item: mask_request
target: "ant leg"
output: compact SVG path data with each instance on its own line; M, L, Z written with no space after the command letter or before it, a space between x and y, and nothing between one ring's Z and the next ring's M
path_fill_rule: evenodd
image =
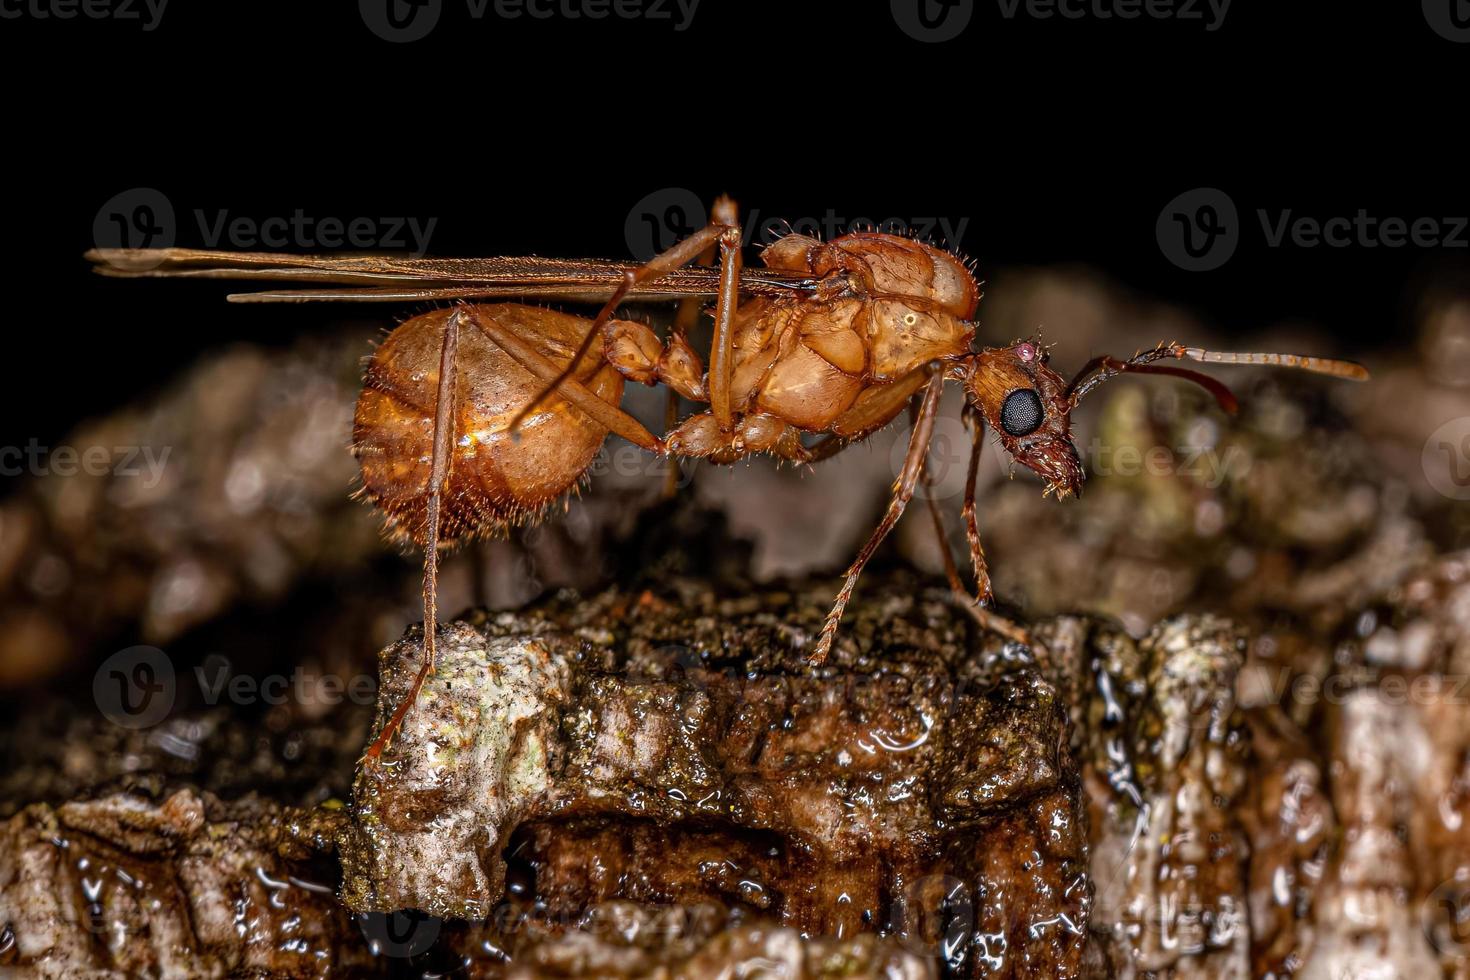
M1027 630L986 607L991 600L989 577L986 571L983 551L979 550L979 539L974 530L973 511L973 498L967 499L967 535L970 539L972 563L975 567L978 596L970 594L963 585L947 537L940 512L932 497L928 497L931 513L954 603L972 617L981 628L1035 649L1036 645ZM930 484L927 468L925 474L926 489Z
M966 413L971 424L972 447L968 466L962 512L976 586L976 600L980 606L990 605L993 597L991 582L977 524L975 499L976 493L978 466L984 443L984 420L977 412L967 406Z
M966 486L965 509L966 528L977 585L977 595L973 596L966 590L960 578L957 566L950 548L941 513L931 493L925 493L954 602L972 617L980 627L1034 649L1035 645L1025 629L985 607L991 600L991 589L985 559L974 520L974 500L976 473L983 433L979 418L972 429L973 441ZM926 464L923 477L927 492L932 489L932 476ZM973 410L967 406L967 413Z
M970 423L972 444L966 479L963 513L973 572L976 582L976 592L973 597L960 590L955 593L962 606L982 628L1029 647L1036 651L1040 649L1027 630L986 607L993 602L993 593L986 560L978 531L975 500L979 459L984 445L984 419L968 404L965 413Z
M824 624L816 647L808 661L811 666L820 666L827 658L838 626L862 570L900 518L915 489L925 462L944 385L944 372L936 368L929 368L929 380L911 437L903 469L894 489L894 495L882 520L847 571L845 581Z
M966 600L970 598L959 575L959 571L949 544L948 536L940 510L933 495L934 483L926 461L922 476L925 489L925 498L943 563L946 577L953 592Z
M431 470L425 490L427 499L422 596L424 618L421 666L409 690L364 756L369 765L376 765L381 754L390 743L435 667L437 631L437 587L441 497L447 477L455 424L455 400L457 373L456 354L462 315L458 310L447 319L441 351L435 413Z
M741 236L735 202L727 196L722 196L715 203L711 217L723 227L719 239L721 257L719 288L715 312L714 336L711 348L708 385L711 409L721 431L728 434L734 429L730 388L733 369L733 323L738 301L741 264Z
M924 497L932 523L947 579L953 592L962 597L969 598L960 577L957 565L949 545L948 535L944 525L943 517L934 496L934 483L927 452L920 476L924 487ZM920 401L917 396L910 401L909 411L911 428L916 424Z
M605 401L572 377L564 377L558 367L512 330L507 329L492 318L481 318L472 306L461 305L458 310L489 338L508 353L519 364L538 377L555 383L554 391L608 429L638 446L660 455L666 453L664 443L630 415Z
M675 345L688 349L686 337L697 321L703 305L698 297L687 297L679 303L665 351L674 349ZM672 431L678 424L679 392L670 386L666 386L664 429L666 433ZM681 480L680 467L672 462L666 473L662 494L665 500L673 499L677 494ZM711 244L693 263L698 266L710 266L714 260L716 248ZM694 373L702 393L705 388L702 369ZM688 354L698 363L697 355L690 349ZM666 351L664 358L669 358Z
M640 266L625 273L623 281L595 317L587 334L566 367L550 378L547 386L524 406L511 421L510 428L513 433L541 401L571 378L577 367L618 307L630 292L642 283L659 278L696 260L718 241L724 250L726 237L733 233L735 246L736 266L731 283L732 293L738 294L739 231L721 220L723 215L729 213L733 225L734 203L723 196L716 202L708 225ZM722 272L720 302L724 303L726 278Z

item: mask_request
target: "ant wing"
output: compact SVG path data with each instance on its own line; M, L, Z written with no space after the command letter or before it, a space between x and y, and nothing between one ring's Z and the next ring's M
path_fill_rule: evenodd
M463 259L380 256L312 256L167 248L163 249L93 249L85 254L99 275L124 278L168 277L258 280L319 284L330 288L288 289L230 295L232 302L298 302L331 300L382 301L523 297L593 302L607 301L637 263L524 257ZM719 269L692 265L636 287L629 296L650 300L718 294ZM773 296L810 292L816 281L806 275L759 269L742 269L741 292Z

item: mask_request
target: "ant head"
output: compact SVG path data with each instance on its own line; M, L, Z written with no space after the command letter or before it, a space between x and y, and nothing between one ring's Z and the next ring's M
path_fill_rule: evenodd
M1356 362L1281 353L1225 353L1167 342L1124 359L1107 356L1093 358L1069 384L1047 366L1048 354L1041 345L1028 341L997 349L988 349L960 358L951 376L964 383L968 399L997 433L1009 455L1047 480L1046 491L1061 497L1080 494L1085 476L1070 437L1070 412L1087 394L1109 379L1125 372L1168 376L1189 381L1209 391L1227 413L1236 411L1236 400L1228 388L1217 380L1189 369L1155 362L1184 359L1205 363L1265 365L1294 368L1348 380L1367 381L1368 371Z
M1046 483L1045 491L1059 497L1079 496L1086 476L1070 436L1070 401L1067 382L1047 365L1048 355L1043 346L1026 340L1004 348L989 348L963 359L958 374L970 402L998 435L1005 450L1017 462L1036 472Z

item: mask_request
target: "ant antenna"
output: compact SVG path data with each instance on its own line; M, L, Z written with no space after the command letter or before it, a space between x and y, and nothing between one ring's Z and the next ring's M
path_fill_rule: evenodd
M1199 362L1210 363L1265 365L1299 369L1352 381L1365 381L1369 379L1369 373L1366 368L1356 362L1299 355L1275 353L1236 353L1207 351L1200 348L1171 346L1179 351L1172 356L1190 358Z
M1122 373L1142 373L1174 376L1195 383L1210 392L1225 411L1234 414L1238 409L1238 402L1229 388L1214 378L1189 369L1152 363L1160 360L1188 358L1203 363L1266 365L1300 369L1343 379L1359 381L1368 380L1369 374L1363 366L1349 361L1280 353L1237 353L1208 351L1201 348L1166 343L1138 353L1126 361L1105 355L1088 362L1069 385L1067 397L1073 408L1087 394L1103 382Z

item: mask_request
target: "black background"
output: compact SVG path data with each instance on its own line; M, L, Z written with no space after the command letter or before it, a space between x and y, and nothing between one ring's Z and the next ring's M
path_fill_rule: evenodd
M194 209L260 219L281 215L437 217L432 254L626 255L629 209L658 188L686 187L705 200L725 190L765 216L944 217L968 222L960 247L986 271L1021 264L1088 263L1140 292L1191 306L1218 328L1243 334L1292 317L1321 324L1344 352L1409 343L1413 302L1427 281L1464 275L1466 248L1267 248L1254 212L1415 218L1465 215L1465 99L1470 47L1437 36L1417 2L1357 6L1236 0L1217 31L1197 20L1003 17L996 0L976 0L972 22L956 41L923 45L900 31L887 3L703 0L688 31L657 20L470 19L462 0L447 0L438 28L424 41L390 45L369 32L355 2L172 0L155 31L125 20L0 19L7 122L6 321L0 443L55 440L81 418L147 396L204 349L239 339L278 344L344 316L392 319L396 310L229 307L218 284L108 282L89 275L81 258L103 204L134 187L158 188L176 208L179 244L200 245ZM1245 232L1235 258L1216 272L1188 273L1167 262L1155 237L1155 219L1174 195L1202 185L1224 189L1239 207Z

